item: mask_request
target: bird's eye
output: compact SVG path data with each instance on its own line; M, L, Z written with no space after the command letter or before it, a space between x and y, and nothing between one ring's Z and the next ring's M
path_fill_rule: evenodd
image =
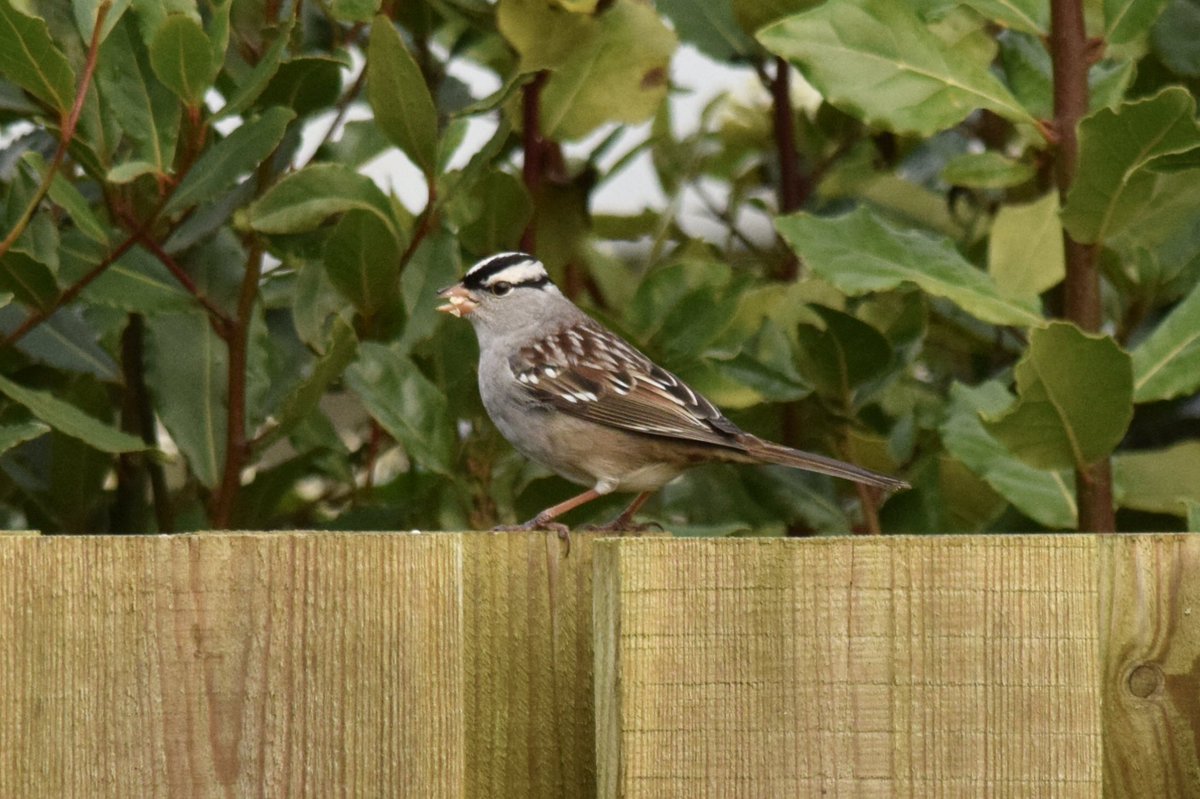
M500 281L489 287L491 292L496 296L503 296L509 293L513 287L511 283L503 281Z

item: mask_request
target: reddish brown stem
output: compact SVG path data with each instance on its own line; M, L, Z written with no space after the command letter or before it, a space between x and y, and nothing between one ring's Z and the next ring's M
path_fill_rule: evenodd
M56 312L60 308L74 300L88 285L102 274L131 248L137 240L139 234L135 233L131 235L87 273L61 293L52 306L31 314L15 329L0 341L0 350L14 344Z
M777 56L774 63L775 67L774 76L767 79L772 98L772 120L774 137L779 165L779 183L777 189L779 209L781 213L792 213L802 208L811 192L811 185L803 173L797 148L794 113L790 93L790 70L787 60ZM780 270L779 277L784 280L795 280L799 271L799 259L789 248L787 257Z
M523 178L526 188L533 199L536 208L545 172L546 143L541 134L540 121L540 94L549 76L548 72L543 71L522 89L522 108ZM524 251L533 253L536 242L536 210L521 238L521 246Z
M207 311L212 325L218 336L227 341L234 322L205 295L200 290L191 277L159 243L142 230L137 235L138 240L159 260L184 287Z
M228 343L226 450L221 482L212 499L210 521L214 529L229 529L240 488L241 475L249 450L246 431L246 397L249 335L262 269L264 251L260 242L252 240L239 295L236 317L229 331Z
M1065 199L1076 173L1078 162L1077 127L1080 119L1088 113L1089 95L1087 75L1093 50L1088 43L1081 0L1052 0L1049 44L1053 67L1055 127L1058 139L1056 159L1056 182L1061 198ZM1066 273L1064 289L1064 316L1087 332L1098 331L1103 323L1099 273L1095 261L1095 246L1077 242L1064 230ZM1081 531L1112 532L1116 528L1110 463L1107 459L1076 471L1076 490L1079 513L1078 527Z
M0 258L6 253L25 230L37 208L45 197L72 141L96 67L103 25L111 6L111 0L105 0L97 8L96 18L83 72L74 102L65 120L62 121L60 140L45 175L34 196L11 231L0 243Z

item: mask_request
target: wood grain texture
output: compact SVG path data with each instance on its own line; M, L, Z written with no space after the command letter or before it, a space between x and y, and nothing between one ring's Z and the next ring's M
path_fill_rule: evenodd
M473 799L520 797L524 799L595 796L595 720L593 683L592 556L595 533L572 533L569 556L556 536L540 533L479 534L469 538L464 549L464 653L467 773L467 796Z
M1101 541L1101 636L1103 673L1105 796L1128 798L1200 797L1200 535L1110 536Z
M163 537L0 537L0 796L26 799L76 797L461 796L464 772L461 703L461 541L454 536L298 534L274 535L207 534Z
M596 543L598 777L601 797L952 796L1099 797L1102 786L1095 537L1089 535L790 540L608 541Z

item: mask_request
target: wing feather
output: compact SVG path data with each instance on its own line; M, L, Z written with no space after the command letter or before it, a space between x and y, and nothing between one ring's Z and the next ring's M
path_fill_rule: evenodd
M634 432L680 438L725 446L738 446L737 437L743 433L706 399L623 340L588 319L562 328L523 348L510 359L510 365L520 384L535 397L569 414L601 424Z

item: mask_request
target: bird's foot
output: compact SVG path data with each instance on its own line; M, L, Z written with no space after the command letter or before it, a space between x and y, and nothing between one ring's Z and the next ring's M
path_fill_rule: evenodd
M586 525L580 529L592 532L599 532L634 535L638 535L651 530L664 531L662 525L657 522L636 523L631 520L618 518L606 524Z
M492 532L528 532L539 530L555 533L566 545L566 555L570 553L570 538L568 526L559 522L547 521L540 521L536 517L525 523L516 525L500 525L492 528Z

